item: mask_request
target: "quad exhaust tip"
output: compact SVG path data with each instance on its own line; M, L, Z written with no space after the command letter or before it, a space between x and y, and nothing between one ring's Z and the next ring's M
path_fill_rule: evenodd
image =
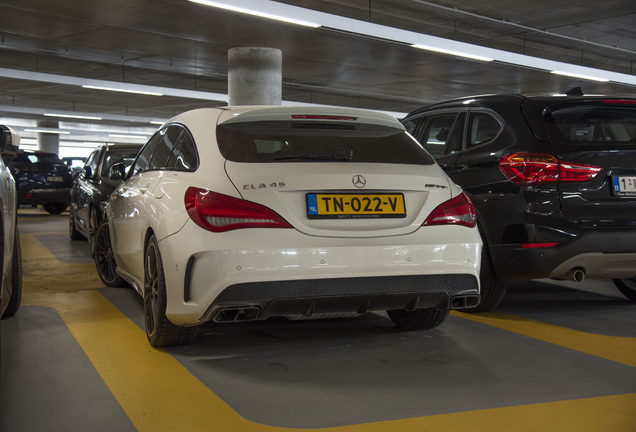
M215 322L238 322L251 321L257 319L260 313L260 308L253 306L248 307L230 308L225 308L220 310L215 316L213 320Z
M478 305L480 301L480 297L476 295L470 296L464 296L456 297L452 298L451 303L451 309L462 309L474 307Z

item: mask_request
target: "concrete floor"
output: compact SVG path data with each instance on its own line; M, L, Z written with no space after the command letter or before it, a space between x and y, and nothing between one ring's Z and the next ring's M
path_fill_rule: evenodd
M237 324L204 324L193 346L159 350L150 347L143 331L143 300L131 289L104 288L97 276L85 241L73 242L67 237L67 216L52 216L34 209L21 209L19 222L23 251L24 275L23 306L15 316L1 321L0 431L262 431L320 429L351 431L636 431L636 305L623 297L609 281L586 281L580 284L539 281L512 284L502 305L494 312L477 315L454 313L439 328L424 332L399 332L384 313L372 313L356 318L289 322L283 319Z

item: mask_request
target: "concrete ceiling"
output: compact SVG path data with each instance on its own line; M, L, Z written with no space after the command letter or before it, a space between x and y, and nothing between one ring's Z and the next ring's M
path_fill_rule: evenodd
M280 48L283 53L283 99L288 103L309 103L357 107L402 113L444 99L484 93L531 93L562 92L579 84L586 93L620 94L634 92L636 87L612 82L604 83L555 75L543 70L498 61L484 62L412 48L408 45L327 27L309 28L178 0L0 0L1 19L0 70L0 116L6 124L19 119L42 119L45 111L92 113L105 118L101 122L74 120L73 127L98 130L110 125L127 128L150 127L148 119L165 119L188 109L224 105L223 95L227 94L227 50L232 47L257 46ZM429 2L414 0L282 0L282 7L289 5L355 20L534 57L632 76L636 75L636 2L632 0L571 0L566 2L501 0L436 0ZM166 95L159 97L94 90L63 82L58 76L128 83L219 94L216 100Z

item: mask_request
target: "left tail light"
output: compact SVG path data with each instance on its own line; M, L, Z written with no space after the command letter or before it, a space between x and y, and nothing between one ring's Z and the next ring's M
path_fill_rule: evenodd
M196 224L205 229L214 232L222 232L246 228L293 228L284 219L271 209L255 203L199 188L191 187L186 191L184 199L186 209L190 217Z
M461 194L439 205L428 217L423 224L423 226L438 225L461 225L469 227L475 227L477 222L476 213L473 203L463 191Z

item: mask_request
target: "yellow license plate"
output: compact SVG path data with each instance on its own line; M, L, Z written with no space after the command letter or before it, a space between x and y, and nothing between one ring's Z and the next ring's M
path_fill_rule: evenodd
M317 219L336 218L343 219L366 218L404 218L406 214L403 194L399 193L397 194L307 194L308 216L311 219Z

